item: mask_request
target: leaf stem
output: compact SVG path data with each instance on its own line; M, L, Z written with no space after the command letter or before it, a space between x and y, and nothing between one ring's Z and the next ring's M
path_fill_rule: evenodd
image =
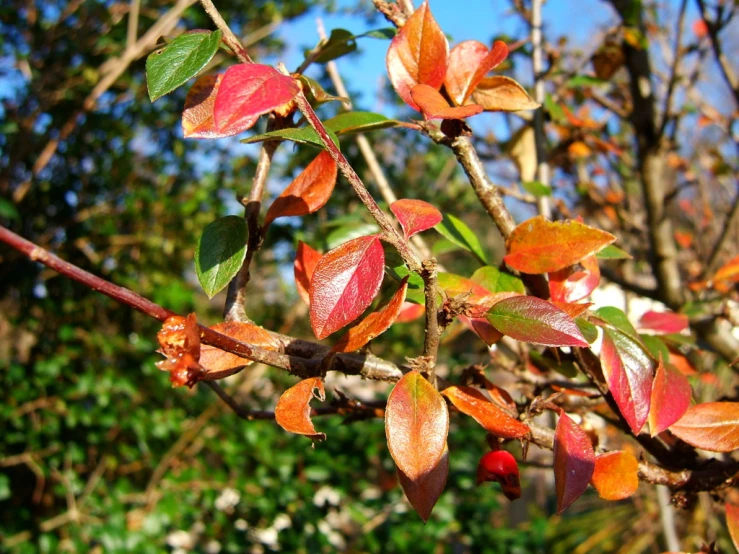
M207 14L218 28L223 32L223 40L236 56L242 63L254 63L241 43L241 42L232 31L220 14L211 0L199 0Z

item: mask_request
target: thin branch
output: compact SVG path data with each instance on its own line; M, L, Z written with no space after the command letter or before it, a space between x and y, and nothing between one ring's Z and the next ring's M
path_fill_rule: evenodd
M243 63L252 63L251 59L241 42L232 31L220 14L211 0L199 0L207 14L215 24L223 33L223 40L226 44L234 53L239 60Z
M711 275L717 269L721 259L720 255L726 246L732 242L733 234L739 224L739 187L733 205L729 214L726 219L720 236L714 246L709 257L702 274L703 278Z
M533 50L532 57L532 63L534 75L534 85L535 101L542 105L534 112L534 126L537 161L537 180L548 187L550 179L550 168L547 160L545 127L544 122L544 103L545 99L542 30L542 6L543 0L532 0L530 27L531 27L531 38ZM548 197L542 196L537 199L538 212L545 217L551 218L551 206Z
M430 378L431 384L435 383L434 372L439 345L441 332L438 319L438 275L437 271L436 260L433 258L422 261L422 270L421 275L424 280L425 308L426 319L425 324L425 336L423 356L426 358L431 373Z
M140 9L140 0L131 0L130 5L127 23L127 49L133 47L137 39L139 15Z
M732 67L731 63L722 50L718 33L718 22L709 21L707 17L706 8L704 0L697 0L697 2L701 16L706 25L711 44L716 60L719 65L721 72L725 80L732 92L736 103L739 107L739 80Z
M687 0L682 0L681 3L676 28L675 43L673 53L673 57L669 75L668 87L665 95L663 112L660 126L659 136L663 135L666 127L670 120L670 114L672 101L674 96L675 86L678 79L678 69L682 59L681 44L685 14L687 6Z

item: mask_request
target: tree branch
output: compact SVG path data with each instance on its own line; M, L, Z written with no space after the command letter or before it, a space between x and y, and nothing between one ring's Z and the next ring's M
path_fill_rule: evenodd
M251 59L241 42L235 35L220 14L211 0L199 0L207 14L218 28L223 32L223 40L226 44L233 52L242 63L252 63Z

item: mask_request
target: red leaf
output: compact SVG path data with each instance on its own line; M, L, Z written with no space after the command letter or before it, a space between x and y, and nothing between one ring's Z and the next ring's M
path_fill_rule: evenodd
M378 236L374 235L351 240L325 254L317 264L311 280L309 292L311 326L317 338L322 339L351 322L362 314L378 293L384 273L384 252Z
M414 235L425 230L432 228L442 220L442 215L435 207L428 203L420 200L410 199L401 199L394 202L390 205L390 209L399 221L404 233L405 237L409 238Z
M392 457L397 467L411 482L418 484L426 476L432 473L439 464L446 447L449 423L448 413L445 401L434 387L416 371L411 371L402 377L394 387L388 398L385 415L385 426L388 445Z
M387 54L386 61L389 78L398 95L410 106L420 112L411 95L411 89L418 84L424 84L438 90L443 83L448 63L449 49L447 39L432 15L427 2L423 3L406 22L392 41Z
M623 416L634 434L638 435L649 415L651 397L653 370L652 360L636 341L620 331L605 329L600 355L603 371L611 393Z
M739 552L739 506L733 505L727 502L726 505L726 521L730 536L735 547Z
M498 75L482 79L473 92L470 101L483 107L484 111L495 112L503 111L511 112L536 109L541 105L534 101L520 84L512 78Z
M495 436L511 439L524 437L530 433L530 428L525 424L507 414L476 389L468 386L452 386L443 390L442 394L447 397L458 410L476 420L482 427Z
M487 319L481 318L470 318L461 314L458 318L464 325L474 333L489 346L493 345L504 336L502 333L493 327Z
M657 367L652 387L649 418L650 434L655 436L668 428L682 417L689 407L692 399L692 389L686 377L678 370L660 360Z
M201 348L200 337L195 314L191 313L187 317L177 316L171 316L163 324L161 329L156 335L161 348L160 352L165 355L167 359L156 363L157 368L170 373L170 381L174 387L185 385L192 388L202 377L202 367L199 362L201 355Z
M301 91L294 78L282 74L270 66L255 64L238 64L230 67L224 74L216 95L214 111L215 130L220 134L234 134L235 129L245 129L251 127L261 115L272 111L291 101Z
M593 303L568 303L564 302L552 301L553 305L560 309L572 318L576 318L583 314Z
M432 510L445 487L448 475L449 465L448 447L445 447L444 453L435 467L429 473L422 476L414 482L410 479L398 468L399 481L409 501L424 522L426 522L430 516Z
M679 314L672 312L665 312L647 311L642 316L639 322L640 329L651 330L661 334L666 334L679 333L689 327L689 320L687 316L683 314Z
M550 273L578 263L616 240L613 235L576 221L551 222L539 215L518 225L507 240L508 255L503 259L511 268L530 274Z
M408 276L402 281L399 289L390 300L387 305L380 310L369 315L361 322L357 325L349 329L345 335L340 339L332 349L335 352L349 352L357 350L384 332L394 323L398 316L404 301L407 289Z
M552 302L559 302L572 303L587 297L598 285L600 280L600 272L597 257L593 254L583 259L579 264L567 267L549 274L549 286Z
M275 218L289 216L300 216L313 213L325 205L332 193L337 179L337 165L328 152L322 151L290 184L272 204L266 215L264 224L266 228Z
M739 402L712 402L695 405L689 408L680 420L669 428L672 433L682 440L695 447L714 452L730 452L739 449Z
M310 304L310 299L309 294L310 284L315 268L322 256L323 255L305 243L299 240L296 257L294 264L294 273L297 291L306 304Z
M424 306L416 303L405 301L402 306L400 313L396 319L396 323L405 323L416 320L423 316L425 312Z
M510 292L493 293L484 287L471 280L458 275L444 272L438 273L438 282L439 286L450 299L455 299L463 302L467 305L466 315L473 318L484 317L488 311L496 302L519 295L518 293Z
M590 483L598 492L601 498L613 501L625 499L633 495L638 487L638 462L632 453L624 451L614 451L598 455L595 459L595 466Z
M488 319L494 327L504 334L521 341L550 346L574 346L587 347L588 344L573 319L563 311L547 301L532 296L516 296L498 302L493 305L488 314Z
M592 445L587 434L562 411L556 427L554 439L554 462L555 484L557 499L557 513L560 514L585 492L593 474L595 466L595 458Z
M315 397L321 401L325 401L325 393L322 378L314 377L302 380L282 394L275 408L275 420L286 431L307 436L313 440L324 440L327 436L323 433L317 433L310 418L311 411L309 403ZM319 394L314 394L317 388Z
M490 50L482 43L473 40L469 40L460 43L451 50L449 57L449 65L446 72L444 83L445 88L453 103L461 107L487 73L504 61L508 54L508 47L503 41L496 41Z
M511 501L520 498L521 494L520 481L520 475L518 465L513 455L504 450L496 450L487 453L482 456L478 464L477 471L477 483L478 487L482 482L488 481L492 481L500 483L504 495Z
M233 374L245 366L250 365L252 361L209 345L202 345L201 350L200 361L205 373L201 376L201 380L218 380ZM275 351L279 349L280 345L266 330L254 324L238 322L222 322L211 327L213 330L237 340L267 349Z
M417 84L411 90L411 97L419 108L426 120L441 119L464 119L480 113L484 110L482 107L475 104L471 104L466 106L450 106L444 97L434 88L424 84Z
M216 132L214 120L214 111L215 101L223 75L206 75L198 78L188 92L185 101L185 106L182 118L182 126L184 138L198 138L211 139L231 136L242 132L252 126L256 120L243 120L240 125L233 126L223 133Z

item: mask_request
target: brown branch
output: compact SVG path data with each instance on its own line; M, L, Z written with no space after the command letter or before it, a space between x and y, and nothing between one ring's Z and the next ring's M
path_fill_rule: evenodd
M712 250L704 269L702 273L703 278L709 276L717 269L721 259L721 254L725 247L731 242L733 233L739 224L739 187L732 207L726 219L721 233Z
M218 28L223 32L223 40L236 56L242 63L252 63L251 59L241 42L235 35L220 14L211 0L199 0L202 6L207 14Z
M716 22L709 21L707 17L706 8L704 0L697 0L697 2L701 16L707 27L712 49L717 62L719 65L722 75L732 92L737 106L739 106L739 79L734 72L731 63L722 50L718 34L719 30Z
M435 258L422 261L422 268L421 275L424 281L425 309L426 318L425 323L425 336L423 356L426 358L431 373L430 378L431 384L435 383L434 371L437 357L440 339L441 331L439 324L439 310L438 301L439 293L437 268Z
M672 101L674 96L675 86L678 79L678 68L682 59L681 46L681 42L687 5L687 0L682 0L681 3L676 28L675 42L672 63L670 69L668 85L665 97L661 123L659 126L659 136L663 135L666 127L670 120L670 114Z

